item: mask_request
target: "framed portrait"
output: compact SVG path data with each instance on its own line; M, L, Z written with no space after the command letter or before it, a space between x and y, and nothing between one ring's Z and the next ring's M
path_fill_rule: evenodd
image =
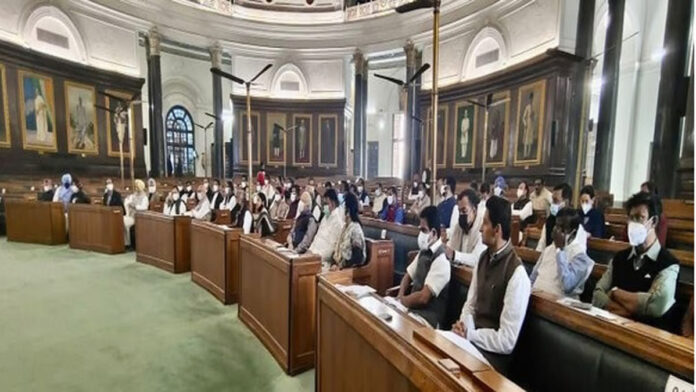
M252 154L252 164L260 164L260 139L259 137L260 117L258 112L252 111L251 116ZM248 164L249 155L248 148L248 141L247 137L248 127L249 124L246 111L240 111L240 115L241 123L239 128L241 129L240 138L241 149L240 162Z
M543 143L543 130L546 80L542 80L519 87L516 127L517 127L514 154L514 165L537 165L541 163L541 155Z
M483 151L484 155L484 160L486 167L500 167L505 166L506 162L507 143L509 130L510 92L506 91L504 92L493 94L491 106L489 107L484 147Z
M448 141L448 137L447 133L448 127L448 106L444 105L438 106L438 117L437 162L438 167L445 167L447 150L445 147ZM432 123L432 108L428 108L426 116L427 136L427 140L426 161L432 162L432 148L433 144Z
M337 167L338 145L337 141L338 137L338 116L334 114L326 114L322 115L319 115L319 165L326 167Z
M130 112L121 112L125 109L126 110L124 102L105 96L105 106L115 112L120 111L126 120L121 123L125 125L122 136L119 138L119 120L112 112L106 111L107 149L107 155L111 157L120 157L119 144L121 147L125 158L130 158L130 145L131 129L134 127L131 113L135 113L133 104L130 105ZM131 99L132 94L120 91L106 90L106 92L113 95L127 100Z
M286 134L284 130L287 126L287 114L283 113L274 113L270 112L266 114L267 135L266 152L267 160L267 164L286 164Z
M9 108L7 92L7 88L6 69L4 65L0 63L0 148L5 147L11 147L11 137L9 119Z
M304 113L306 114L293 114L293 126L295 127L293 131L293 164L296 166L311 166L312 162L312 115Z
M54 91L53 80L47 76L19 69L18 74L20 105L20 123L23 141L23 148L28 150L49 151L53 152L57 151Z
M96 101L96 91L94 87L87 85L66 81L64 84L65 96L66 124L68 143L68 152L80 154L98 154L98 133L96 111L95 105Z
M475 104L465 101L456 103L455 116L455 122L453 146L453 166L463 168L475 166L475 161L477 125L477 112Z

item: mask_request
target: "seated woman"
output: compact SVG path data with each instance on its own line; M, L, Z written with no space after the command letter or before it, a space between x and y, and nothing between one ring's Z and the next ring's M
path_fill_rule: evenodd
M364 179L360 178L357 183L357 189L358 193L357 193L361 212L363 209L368 210L370 206L370 200L369 196L365 187L365 183Z
M415 195L414 202L410 209L410 212L416 215L420 215L420 212L425 208L431 205L430 197L426 194L425 184L421 183L418 186L417 194Z
M379 217L383 220L388 222L403 223L404 217L404 211L398 201L397 194L397 190L395 186L389 187L386 203L383 209L380 213Z
M291 192L287 191L283 192L281 187L278 187L276 191L275 196L271 203L269 210L270 215L271 219L276 220L283 220L287 217L289 210L289 206L286 201L287 198Z
M149 201L147 193L145 191L145 183L139 179L135 179L135 192L127 197L124 202L125 209L124 224L125 231L124 236L125 245L130 248L131 244L131 238L130 229L135 225L135 215L137 211L147 211L149 206Z
M266 195L262 192L257 192L254 197L253 210L253 226L250 231L251 232L259 233L263 237L273 234L275 230L271 222L270 216L266 207ZM246 227L245 232L246 234Z
M312 214L312 198L309 192L305 191L300 198L303 208L298 217L295 221L287 238L288 249L292 249L299 254L305 253L312 243L318 227L317 222Z
M185 201L181 197L179 192L175 187L169 194L165 201L163 214L170 216L180 216L185 214L187 210Z
M361 266L366 260L366 243L358 212L358 199L353 193L347 193L344 200L345 218L345 224L337 242L333 255L331 270L356 267Z
M533 209L533 204L530 198L529 188L526 181L521 181L517 189L517 200L512 205L512 216L519 216L520 222L520 231L524 230L528 224L533 223L534 218Z
M223 191L223 199L220 205L220 209L228 210L230 211L236 207L237 203L237 199L234 191L234 187L232 181L227 181L225 187Z
M601 211L594 206L595 198L595 192L592 185L587 185L582 188L580 192L581 212L582 224L585 230L591 237L600 238L604 238L605 228L605 221L604 216Z
M197 203L194 208L186 213L186 215L191 216L195 219L210 221L212 213L210 202L206 194L206 189L204 185L199 185L195 196Z

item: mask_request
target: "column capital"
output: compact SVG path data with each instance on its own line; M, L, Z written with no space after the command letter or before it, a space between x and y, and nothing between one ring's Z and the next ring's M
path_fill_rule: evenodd
M161 37L156 26L154 26L149 30L148 35L148 39L150 52L150 56L160 56L160 45Z
M216 41L209 49L210 54L211 58L211 64L213 68L221 69L222 67L222 61L223 49L219 42Z
M356 49L353 55L352 61L355 65L355 69L356 75L366 75L367 71L367 66L368 62L364 55L360 49Z
M413 41L409 39L404 46L404 51L406 55L406 61L407 67L416 68L418 51Z

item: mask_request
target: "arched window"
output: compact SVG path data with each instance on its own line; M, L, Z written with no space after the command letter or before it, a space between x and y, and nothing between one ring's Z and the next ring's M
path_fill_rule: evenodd
M167 157L167 172L179 175L195 175L195 164L196 154L195 149L194 126L190 113L183 106L175 105L167 112L166 123Z

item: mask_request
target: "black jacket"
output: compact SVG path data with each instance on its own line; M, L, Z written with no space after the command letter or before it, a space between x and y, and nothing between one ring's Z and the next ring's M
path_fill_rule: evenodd
M103 204L104 206L115 207L121 207L125 215L125 211L122 197L120 193L118 191L114 190L115 191L112 191L111 199L109 202L108 197L108 193L104 193L103 198Z
M54 191L55 190L51 189L50 190L38 193L37 196L38 201L52 201L54 196Z
M71 197L70 201L71 203L86 204L90 204L91 202L90 198L81 190L77 191L79 192L73 194Z

